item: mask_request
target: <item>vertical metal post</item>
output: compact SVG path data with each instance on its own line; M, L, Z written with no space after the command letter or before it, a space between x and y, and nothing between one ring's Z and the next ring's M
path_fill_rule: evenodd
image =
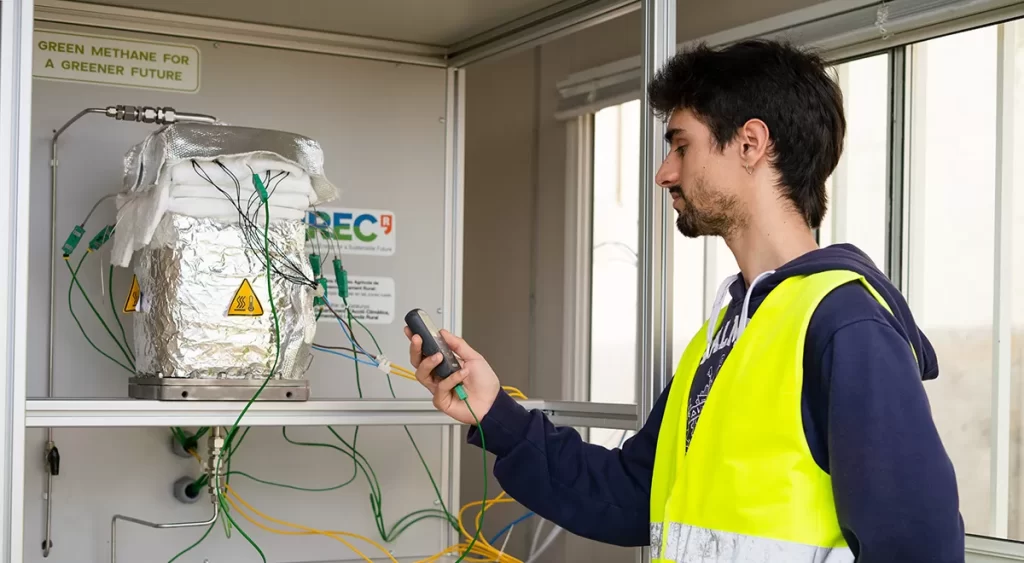
M462 307L464 200L464 173L465 68L447 68L446 85L445 136L446 141L445 216L444 278L441 316L443 327L458 335L462 332ZM442 494L451 510L460 505L460 482L461 432L459 427L447 426L442 430L442 439L445 443L442 448ZM458 543L459 535L447 525L443 539L446 546Z
M0 562L11 563L24 561L23 535L25 412L27 363L25 335L27 331L28 283L28 250L29 182L31 135L33 0L0 1L0 172L0 209L5 209L6 219L0 232L0 328L0 439L4 443L0 458Z
M906 47L899 47L889 52L889 124L887 132L887 167L888 171L886 209L888 220L887 228L886 273L895 286L906 292L907 282L905 274L907 263L905 259L906 239L906 193L905 186L906 172L905 163L907 150L906 135L907 122L906 117L907 76L908 59ZM923 142L923 139L914 139L914 142Z
M1013 256L1011 247L1013 235L1013 207L1011 198L1014 185L1014 100L1016 45L1016 29L1013 22L998 25L996 139L996 181L994 225L993 358L991 455L991 489L992 535L1004 539L1008 537L1011 470L1011 386L1012 372L1011 357L1013 280L1012 282Z
M638 384L637 403L639 424L644 423L654 403L667 384L671 369L671 345L672 211L666 191L655 184L655 175L666 154L664 138L666 125L651 114L647 86L656 73L675 52L675 0L642 0L644 37L643 50L643 103L641 124L641 163L639 219L640 223L638 274Z

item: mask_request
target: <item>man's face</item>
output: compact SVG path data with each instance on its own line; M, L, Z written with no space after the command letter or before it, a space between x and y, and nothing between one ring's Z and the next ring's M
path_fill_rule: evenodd
M656 175L657 183L670 191L677 214L676 227L685 236L693 238L704 236L726 236L741 221L739 200L737 191L747 175L735 143L730 143L720 152L709 129L688 110L676 110L668 122L666 137L671 149Z

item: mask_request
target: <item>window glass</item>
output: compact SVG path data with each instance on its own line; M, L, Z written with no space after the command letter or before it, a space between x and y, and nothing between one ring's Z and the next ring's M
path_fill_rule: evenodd
M907 291L915 317L937 351L940 369L939 379L925 384L943 442L956 468L962 512L968 534L993 535L990 463L992 422L994 230L996 171L996 118L997 28L993 26L930 40L910 47L909 136L910 149L909 208L909 275Z
M635 100L600 110L594 117L594 151L592 239L593 245L591 282L592 286L589 400L594 402L635 404L636 390L636 340L639 216L640 100ZM594 428L590 434L590 442L617 444L619 431Z
M852 243L862 250L884 271L886 252L887 139L889 119L889 55L885 53L838 65L834 70L843 93L847 130L843 154L837 167L827 184L829 206L819 232L819 245L824 246L841 242Z

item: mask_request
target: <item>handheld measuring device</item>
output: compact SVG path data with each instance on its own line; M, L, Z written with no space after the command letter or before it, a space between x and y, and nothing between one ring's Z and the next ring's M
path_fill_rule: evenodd
M405 316L405 323L413 334L419 335L422 341L422 354L425 358L441 352L443 358L441 363L432 370L432 375L442 379L446 378L462 369L461 364L445 341L427 313L421 309L414 309ZM460 383L454 390L461 399L466 399L465 392Z

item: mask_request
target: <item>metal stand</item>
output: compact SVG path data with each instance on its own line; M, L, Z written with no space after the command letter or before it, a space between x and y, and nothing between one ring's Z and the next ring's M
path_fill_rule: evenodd
M225 380L213 379L208 380L144 377L134 377L129 380L129 397L136 399L171 401L249 401L265 382L261 379ZM272 380L267 382L257 401L279 401L300 402L309 400L309 384L306 379L298 380Z

